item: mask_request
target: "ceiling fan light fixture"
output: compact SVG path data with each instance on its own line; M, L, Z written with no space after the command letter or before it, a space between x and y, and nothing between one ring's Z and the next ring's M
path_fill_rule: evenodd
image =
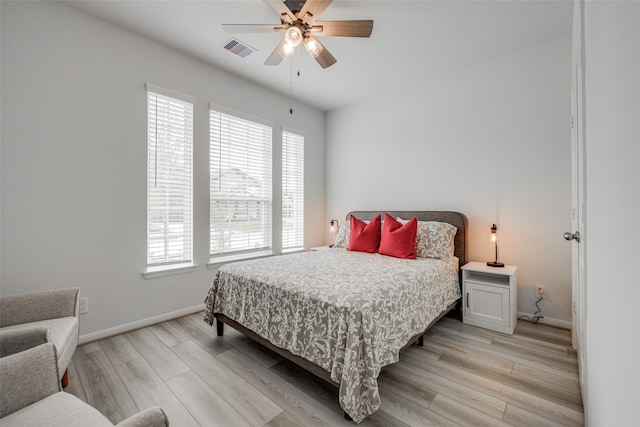
M291 26L286 30L285 35L286 44L294 48L298 46L303 40L303 34L300 28L296 26Z
M254 33L285 32L284 36L266 60L264 65L277 66L286 58L292 58L296 52L299 45L303 44L309 55L324 69L328 68L338 61L329 51L314 35L332 37L370 37L373 27L373 20L345 20L316 22L318 18L334 0L263 0L265 4L280 17L280 24L223 24L224 30L231 33L237 32Z
M293 55L297 47L289 45L288 43L284 43L282 46L281 55L285 58L291 58Z
M323 47L318 41L311 37L306 37L303 41L304 46L307 51L314 59L318 57L322 51Z

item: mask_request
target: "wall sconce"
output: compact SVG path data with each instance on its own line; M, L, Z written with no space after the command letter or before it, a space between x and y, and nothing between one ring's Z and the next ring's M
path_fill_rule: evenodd
M497 237L497 228L496 224L493 224L491 228L491 241L494 242L495 246L495 261L491 262L492 261L485 263L489 266L494 267L504 267L504 263L498 262L498 258Z
M337 231L338 224L338 220L336 219L331 219L330 224L330 229L331 233L335 234Z

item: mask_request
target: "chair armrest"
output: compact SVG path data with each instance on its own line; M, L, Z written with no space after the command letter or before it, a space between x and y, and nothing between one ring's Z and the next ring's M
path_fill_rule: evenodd
M50 328L45 326L39 327L29 327L22 329L18 329L6 331L0 330L0 357L12 355L51 341L50 334Z
M158 407L150 407L122 421L115 426L120 427L168 427L169 423L168 419L162 409Z
M49 342L13 355L0 358L0 377L2 381L0 385L0 419L61 390L58 373L56 350L53 344Z
M4 296L0 297L0 327L3 327L44 320L72 316L79 317L79 288L66 289L47 291L18 295Z

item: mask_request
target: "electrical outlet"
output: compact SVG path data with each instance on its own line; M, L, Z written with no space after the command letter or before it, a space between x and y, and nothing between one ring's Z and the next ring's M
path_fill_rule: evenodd
M536 285L536 297L539 298L546 298L547 296L547 289L546 285Z
M88 297L83 297L85 298L81 298L80 301L79 310L80 314L85 314L87 313L89 309L88 304Z

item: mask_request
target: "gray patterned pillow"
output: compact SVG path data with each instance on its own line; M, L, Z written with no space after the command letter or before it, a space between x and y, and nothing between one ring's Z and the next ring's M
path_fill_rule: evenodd
M350 221L343 221L339 223L333 248L347 248L350 242ZM384 224L384 218L381 221L381 231ZM364 221L365 223L369 223L371 221Z
M346 249L349 244L350 240L350 221L343 221L339 223L339 224L334 245L335 248L344 248Z
M416 249L415 253L418 258L429 258L444 259L453 256L454 252L454 239L457 231L456 227L450 224L436 221L418 221L418 230L416 238ZM404 224L409 221L397 217L397 220Z

